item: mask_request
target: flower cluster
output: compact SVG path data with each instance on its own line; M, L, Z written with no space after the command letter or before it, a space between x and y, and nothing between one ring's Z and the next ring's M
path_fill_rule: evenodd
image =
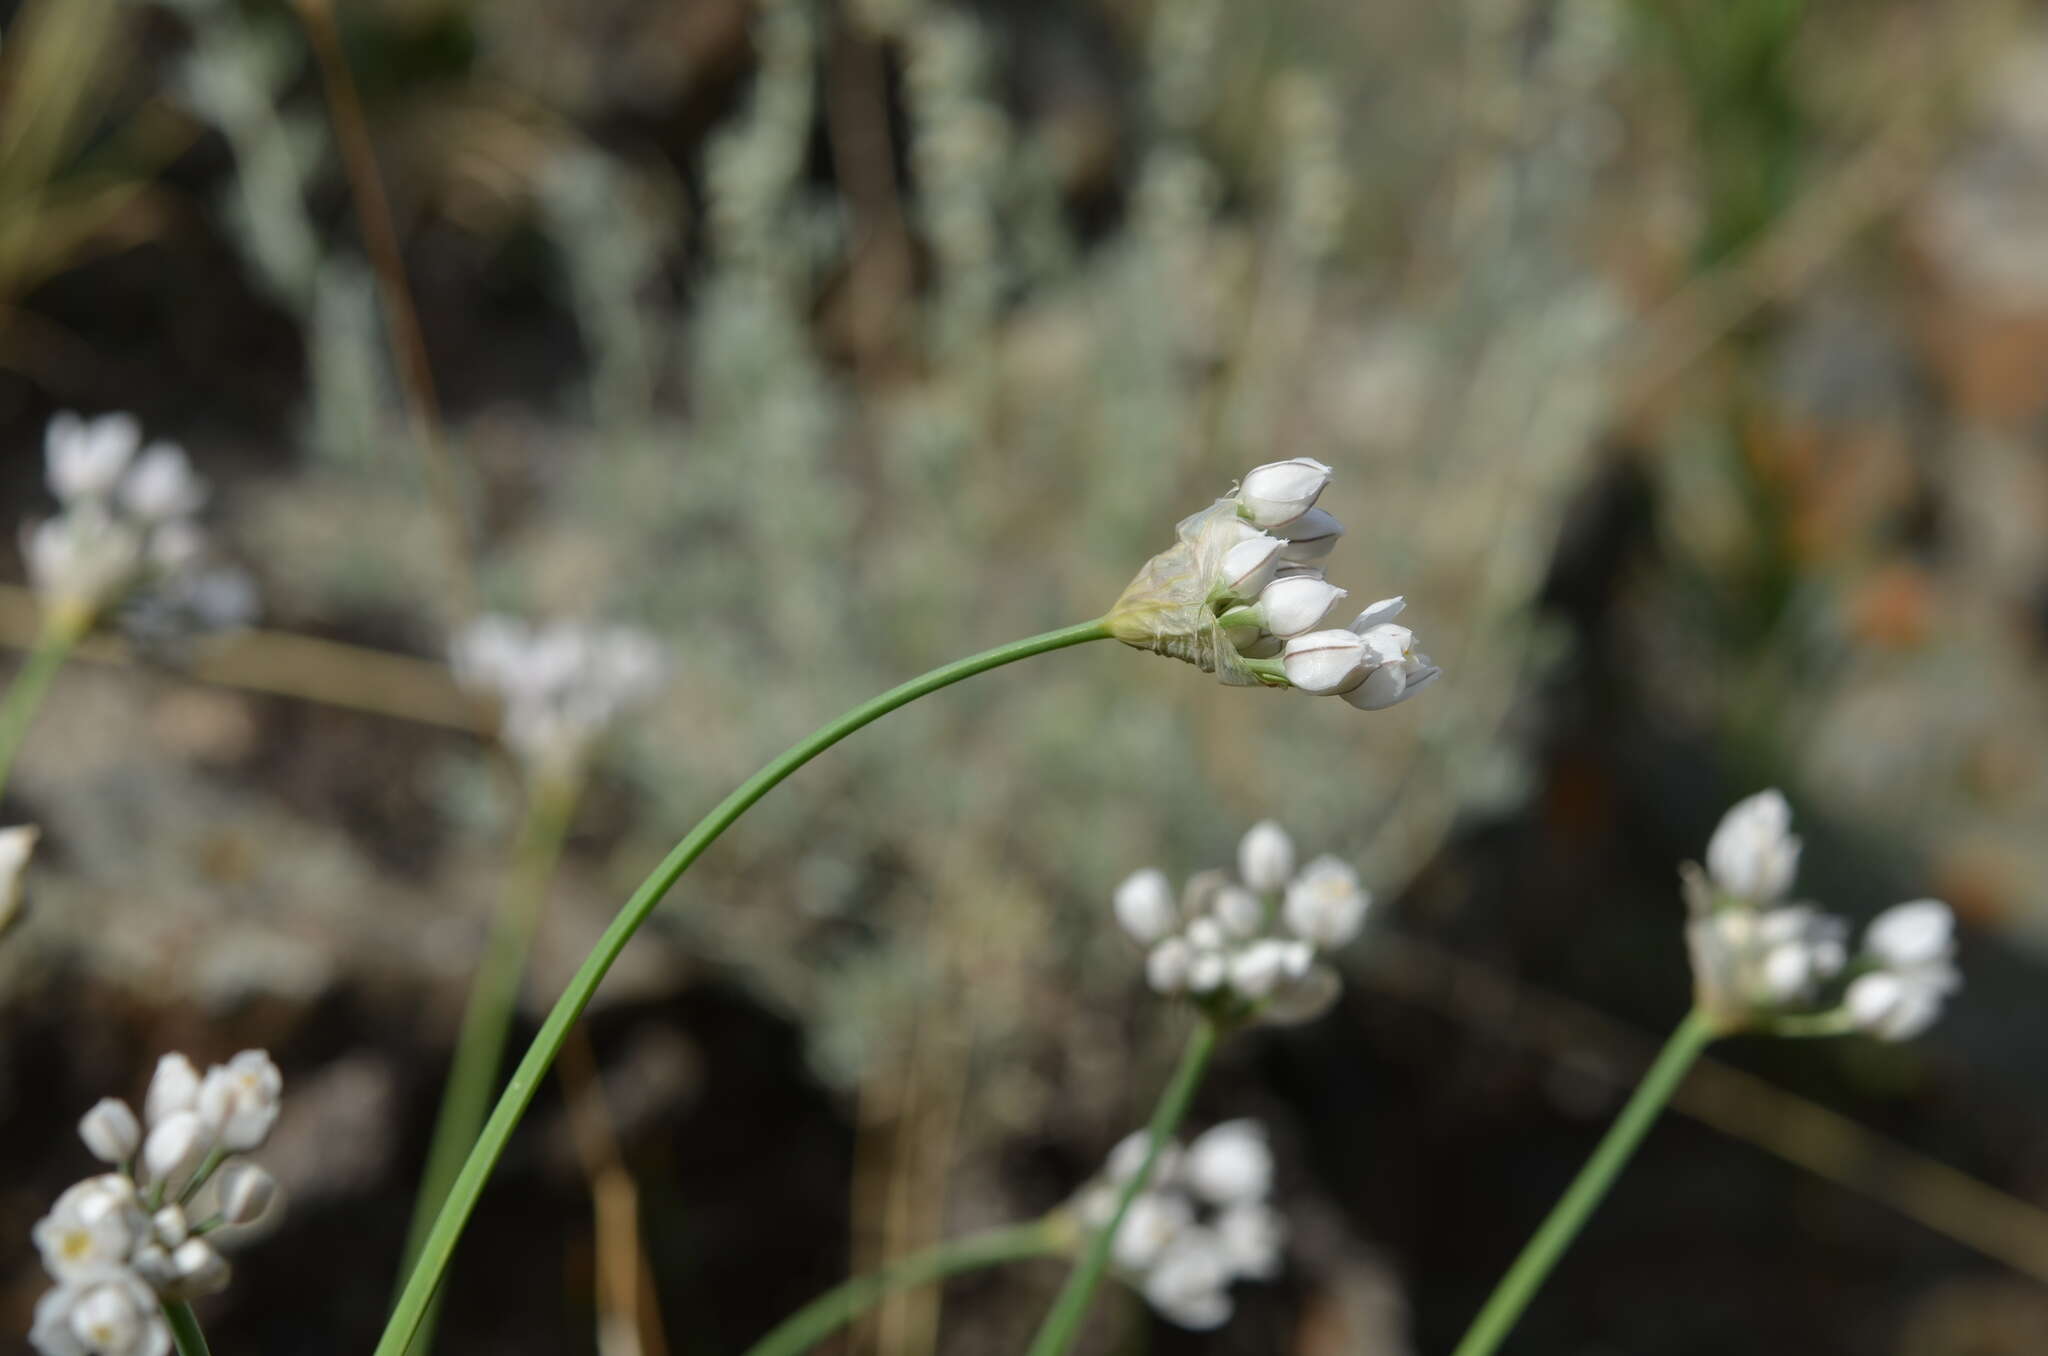
M1727 1031L1754 1028L1790 1034L1861 1030L1890 1041L1911 1038L1929 1027L1961 980L1954 966L1954 916L1941 900L1919 899L1888 908L1867 926L1859 953L1849 954L1849 923L1806 902L1788 902L1803 845L1791 831L1791 809L1780 792L1769 790L1745 798L1727 812L1709 842L1704 870L1689 862L1682 870L1690 915L1688 934L1699 1004Z
M32 1232L46 1269L57 1283L37 1304L30 1341L43 1356L163 1356L172 1345L160 1301L183 1300L220 1290L229 1282L229 1265L205 1237L219 1226L251 1223L265 1211L275 1193L275 1182L262 1168L230 1156L256 1149L267 1137L278 1115L282 1079L267 1054L250 1049L201 1075L183 1054L162 1056L147 1091L141 1118L121 1099L103 1098L84 1115L78 1129L87 1149L115 1170L85 1179L66 1190Z
M1272 1279L1281 1269L1285 1224L1269 1203L1274 1161L1263 1128L1253 1120L1235 1120L1216 1125L1184 1148L1171 1141L1163 1148L1145 1188L1133 1197L1112 1245L1111 1264L1163 1316L1184 1328L1212 1329L1228 1321L1232 1307L1228 1288L1238 1279ZM1151 1140L1143 1129L1124 1139L1111 1153L1100 1176L1077 1196L1075 1210L1083 1226L1099 1231L1110 1223L1121 1191L1139 1171Z
M660 644L646 632L627 626L595 626L566 621L534 626L500 613L478 618L457 637L452 649L452 664L458 683L502 702L501 739L534 773L565 776L580 766L609 725L628 709L649 699L666 678L668 665Z
M1334 695L1363 710L1393 706L1437 679L1442 672L1416 648L1413 632L1393 621L1406 605L1399 596L1371 604L1346 627L1324 628L1324 623L1346 591L1330 584L1321 566L1344 529L1334 516L1315 505L1332 477L1331 467L1306 457L1257 466L1244 477L1234 495L1179 523L1177 545L1150 560L1107 616L1113 635L1129 644L1185 660L1230 682L1295 688L1313 695Z
M1191 876L1177 898L1164 872L1147 867L1126 878L1113 895L1113 912L1124 931L1147 950L1145 970L1149 984L1161 994L1187 994L1222 1013L1298 1023L1319 1016L1335 999L1339 985L1334 971L1316 961L1317 952L1342 947L1359 934L1372 899L1351 866L1332 856L1320 856L1296 872L1294 842L1280 825L1268 820L1251 827L1239 844L1237 878L1217 869Z
M242 571L209 563L208 541L196 518L209 493L179 446L159 440L143 447L140 425L132 415L115 413L88 420L66 411L51 418L45 433L46 483L64 511L24 529L23 548L32 584L58 624L80 633L107 610L132 600L141 605L143 625L166 631L174 622L215 628L245 623L254 613L254 590Z

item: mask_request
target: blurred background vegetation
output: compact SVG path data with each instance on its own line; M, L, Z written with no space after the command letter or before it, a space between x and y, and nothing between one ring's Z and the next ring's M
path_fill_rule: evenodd
M271 1162L290 1207L207 1318L219 1351L361 1352L379 1331L456 1016L503 873L517 794L443 665L450 629L472 606L645 623L680 656L666 699L618 739L578 819L531 974L528 1028L639 875L727 787L830 714L937 661L1101 611L1171 527L1255 462L1308 454L1339 468L1325 503L1352 528L1329 565L1359 601L1399 592L1446 681L1380 715L1239 690L1110 646L1057 655L950 692L837 749L745 820L694 870L600 995L590 1026L638 1208L646 1285L605 1352L729 1353L847 1269L1058 1202L1149 1106L1174 1034L1106 913L1128 870L1217 866L1255 818L1357 861L1382 902L1341 1007L1318 1025L1239 1041L1196 1110L1273 1124L1294 1238L1288 1271L1216 1335L1179 1334L1115 1296L1094 1351L1437 1352L1451 1343L1687 1000L1674 870L1739 793L1784 785L1808 830L1806 887L1852 915L1937 892L1964 915L1967 991L1932 1037L1910 1046L1733 1044L1664 1125L1520 1330L1524 1351L2032 1354L2048 1347L2048 1043L2041 954L2048 913L2048 19L2032 4L1853 0L1458 0L1455 4L616 0L30 0L0 12L0 522L41 514L40 431L54 410L132 410L216 483L212 522L262 586L266 628L161 666L105 642L68 670L23 753L3 818L45 827L26 915L0 944L0 1233L16 1239L84 1162L70 1125L95 1097L137 1093L158 1050L273 1049L290 1093ZM544 1092L456 1262L443 1350L594 1351L601 1293L586 1167L554 1089ZM1014 1347L1059 1280L1027 1267L886 1305L843 1349L895 1355ZM0 1274L0 1326L23 1331L41 1278L24 1243ZM0 640L25 648L34 613L19 585L0 595Z

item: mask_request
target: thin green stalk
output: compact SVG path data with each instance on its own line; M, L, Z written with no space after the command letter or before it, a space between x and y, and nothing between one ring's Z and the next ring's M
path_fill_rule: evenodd
M643 882L613 920L559 998L514 1073L456 1179L428 1235L376 1349L376 1356L400 1356L420 1323L485 1182L571 1026L588 1003L616 957L684 871L749 807L805 763L865 725L925 695L983 672L1044 653L1110 636L1106 623L1098 619L1000 646L926 673L864 703L806 737L748 779L692 828Z
M502 1064L506 1043L516 1014L522 977L579 794L579 783L572 777L542 777L530 785L527 808L516 838L506 890L494 915L484 957L472 981L419 1186L402 1266L411 1267L486 1117ZM428 1309L409 1348L416 1356L431 1349L439 1300Z
M1065 1235L1046 1218L944 1242L866 1275L855 1277L817 1297L788 1318L746 1351L745 1356L800 1356L891 1293L965 1272L1018 1260L1058 1254Z
M174 1300L163 1300L162 1307L179 1356L210 1356L208 1345L196 1318L188 1303Z
M86 628L58 613L46 621L33 647L0 701L0 792L4 790L16 755L54 677Z
M1107 1265L1113 1242L1131 1203L1150 1179L1157 1160L1183 1118L1222 1033L1217 1021L1204 1013L1190 1037L1178 1067L1157 1104L1150 1123L1148 1151L1138 1171L1122 1187L1109 1224L1093 1234L1029 1348L1029 1356L1061 1356L1074 1340Z
M1696 1008L1680 1023L1590 1158L1507 1272L1455 1350L1454 1356L1487 1356L1498 1347L1619 1174L1700 1053L1719 1033L1710 1018Z

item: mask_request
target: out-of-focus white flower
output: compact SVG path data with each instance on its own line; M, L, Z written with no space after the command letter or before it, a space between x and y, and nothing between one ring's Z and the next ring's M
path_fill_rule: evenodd
M134 1157L141 1143L141 1126L132 1109L123 1101L113 1098L103 1098L85 1113L79 1124L80 1137L90 1152L101 1161L117 1165L124 1164Z
M160 1057L145 1095L144 1116L149 1123L156 1124L174 1112L196 1109L201 1082L200 1074L189 1058L181 1053L169 1053Z
M141 1163L143 1181L173 1189L196 1167L212 1143L213 1133L197 1111L177 1111L168 1115L153 1125L143 1145Z
M1194 1209L1186 1197L1177 1193L1145 1191L1131 1199L1112 1246L1112 1259L1117 1266L1132 1271L1141 1271L1154 1265L1178 1235L1193 1223Z
M264 1051L247 1049L233 1056L226 1064L211 1068L200 1086L197 1099L197 1114L217 1139L221 1148L229 1152L246 1152L262 1145L279 1115L282 1086L281 1073Z
M1777 902L1788 893L1796 875L1802 842L1790 832L1791 810L1783 795L1773 788L1747 797L1727 811L1708 843L1705 865L1714 884L1727 894L1759 906Z
M269 1207L276 1194L276 1181L270 1173L256 1164L238 1161L227 1164L220 1172L217 1183L220 1214L225 1223L236 1225L251 1223L262 1216Z
M1243 997L1256 1001L1268 998L1287 982L1300 979L1308 973L1313 961L1313 948L1308 942L1291 942L1276 938L1260 938L1243 947L1230 958L1229 980L1232 988Z
M1283 827L1273 820L1265 820L1251 826L1240 841L1238 849L1238 875L1249 890L1264 893L1280 889L1294 873L1295 849L1291 838Z
M1867 953L1889 969L1904 969L1948 963L1954 954L1954 916L1948 905L1940 900L1925 898L1892 906L1873 919L1865 932L1864 947Z
M1335 971L1327 965L1316 964L1297 979L1284 979L1260 1010L1260 1020L1277 1025L1299 1025L1318 1019L1334 1006L1341 992L1341 981Z
M1280 553L1283 561L1294 564L1313 564L1326 558L1333 550L1343 531L1341 521L1320 508L1312 508L1277 532L1287 540Z
M1179 920L1171 886L1163 872L1155 868L1145 868L1133 873L1119 885L1113 898L1113 910L1118 923L1129 936L1142 945L1154 943L1174 929Z
M1856 1028L1884 1040L1903 1041L1925 1032L1939 1016L1947 996L1960 982L1951 971L1945 979L1932 974L1880 970L1862 975L1851 982L1844 998L1844 1006Z
M86 506L60 517L35 524L24 531L23 550L33 589L53 606L68 606L85 613L94 613L126 593L143 560L144 538L133 528Z
M1248 521L1261 529L1273 529L1291 523L1313 508L1320 495L1331 481L1333 473L1330 467L1311 458L1303 457L1258 466L1245 475L1237 493L1239 510Z
M1278 1212L1262 1202L1248 1202L1233 1205L1223 1210L1216 1219L1214 1230L1220 1252L1235 1276L1248 1279L1271 1279L1280 1273L1286 1234L1285 1224Z
M77 500L104 498L112 493L141 443L140 423L131 415L116 412L88 420L66 410L52 417L45 431L46 477L51 493L67 504Z
M651 697L665 680L668 668L659 643L646 633L624 626L587 626L569 622L534 627L499 613L480 617L456 638L450 654L455 677L465 687L495 697L503 704L501 739L535 771L557 773L575 767L614 721Z
M24 877L27 866L40 835L40 828L31 824L0 829L0 932L4 932L18 914L24 894Z
M1923 1033L1938 1017L1948 995L1960 988L1961 978L1954 966L1954 917L1947 904L1933 899L1921 899L1890 907L1874 919L1865 931L1862 960L1875 968L1853 980L1843 1002L1854 1026L1884 1040L1906 1040Z
M1359 934L1372 898L1359 882L1356 871L1347 863L1326 854L1315 859L1287 886L1282 913L1288 927L1298 936L1326 949L1345 945Z
M169 1288L174 1297L188 1299L217 1292L226 1287L231 1275L229 1265L205 1239L190 1238L171 1251L171 1266L176 1278Z
M1233 939L1245 939L1257 935L1265 926L1265 907L1258 897L1246 888L1232 884L1219 891L1212 904L1212 915L1223 932Z
M173 1203L163 1207L150 1216L149 1238L158 1245L168 1248L175 1248L184 1243L190 1234L189 1220L184 1210L180 1205Z
M82 1279L123 1263L148 1226L129 1180L114 1173L82 1181L62 1193L49 1213L33 1227L32 1236L47 1271L60 1281Z
M147 522L164 522L193 515L204 505L208 492L205 482L195 475L182 448L170 443L158 442L145 449L119 484L120 501L130 514Z
M1233 1310L1228 1288L1233 1275L1224 1255L1210 1231L1197 1227L1185 1230L1163 1254L1145 1277L1142 1289L1149 1304L1164 1317L1182 1327L1194 1330L1210 1330L1225 1324Z
M1271 1190L1274 1165L1263 1127L1252 1119L1237 1119L1216 1125L1189 1143L1182 1164L1183 1178L1197 1195L1220 1206L1265 1199Z
M1189 977L1194 957L1193 947L1183 937L1173 936L1164 939L1151 948L1146 957L1146 976L1149 986L1156 992L1169 996L1186 991L1189 987Z
M113 1268L59 1286L46 1293L37 1305L29 1340L43 1356L165 1356L171 1350L171 1337L155 1295L134 1273Z

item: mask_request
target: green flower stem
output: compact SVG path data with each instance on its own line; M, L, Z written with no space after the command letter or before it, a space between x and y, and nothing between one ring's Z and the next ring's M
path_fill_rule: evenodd
M1143 1190L1162 1151L1184 1117L1223 1031L1216 1019L1204 1013L1185 1047L1180 1063L1157 1104L1150 1122L1148 1151L1138 1171L1122 1187L1109 1223L1093 1234L1029 1348L1029 1356L1061 1356L1074 1340L1109 1260L1112 1244L1132 1200Z
M409 1269L418 1255L486 1117L498 1079L531 947L579 795L580 783L574 776L537 777L529 788L528 803L513 851L509 880L494 919L482 962L472 982L415 1201L403 1265ZM409 1349L416 1354L431 1350L439 1299L426 1310Z
M179 1356L210 1356L208 1345L196 1318L188 1303L183 1301L163 1300L162 1307Z
M4 791L16 755L54 677L90 624L90 619L67 609L49 614L35 644L0 701L0 791Z
M746 1351L745 1356L800 1356L891 1293L966 1272L1018 1260L1056 1255L1070 1236L1046 1218L1020 1225L995 1229L938 1244L864 1276L853 1278L825 1292L789 1317Z
M1498 1347L1619 1174L1700 1053L1720 1033L1708 1015L1696 1008L1680 1023L1590 1158L1512 1265L1455 1349L1454 1356L1487 1356Z
M398 1356L407 1346L445 1272L455 1246L487 1178L567 1034L623 948L686 869L747 809L805 763L865 725L923 696L970 677L1032 656L1111 636L1106 623L1097 619L991 649L926 673L872 699L817 730L758 771L697 823L642 883L607 928L552 1009L503 1092L442 1205L376 1349L376 1356Z

